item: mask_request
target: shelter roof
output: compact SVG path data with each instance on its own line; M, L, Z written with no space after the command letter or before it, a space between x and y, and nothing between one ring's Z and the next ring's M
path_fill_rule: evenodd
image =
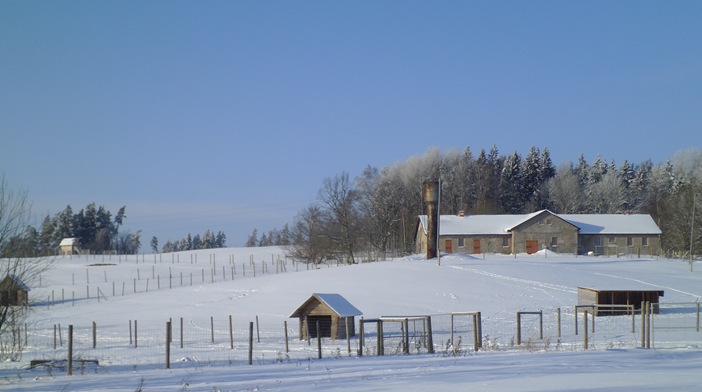
M78 243L79 242L77 238L65 238L63 239L62 239L59 245L62 246L66 246L77 245Z
M311 297L300 306L290 317L302 317L302 312L311 302L316 300L326 305L340 317L345 317L358 316L362 315L362 312L349 303L344 297L339 294L332 294L314 293Z
M9 280L10 281L14 284L20 288L25 291L29 291L31 290L18 276L14 275L10 274L12 275L8 275L2 280L2 284Z

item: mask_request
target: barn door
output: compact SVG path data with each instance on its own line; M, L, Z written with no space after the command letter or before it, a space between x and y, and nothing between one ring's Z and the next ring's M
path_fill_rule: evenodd
M480 241L479 239L475 239L474 241L473 239L473 254L480 254L481 252L481 248Z
M452 252L452 240L446 240L445 243L445 249L446 253L451 254Z
M526 250L527 254L533 254L537 252L539 247L538 242L538 240L527 240L526 243Z

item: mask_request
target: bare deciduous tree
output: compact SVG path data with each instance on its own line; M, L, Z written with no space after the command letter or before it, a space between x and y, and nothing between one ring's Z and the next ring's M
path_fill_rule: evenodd
M26 191L12 191L3 176L0 179L0 249L7 257L0 259L0 281L8 276L21 282L30 287L36 287L42 273L51 267L51 260L46 258L33 258L29 259L21 257L21 249L13 248L13 238L21 238L27 234L29 226L30 208ZM19 328L24 325L28 310L27 306L15 303L16 293L8 292L2 292L0 296L0 360L17 360L22 350L24 341L19 332Z
M345 172L332 178L328 178L324 180L322 189L319 192L319 198L326 207L331 219L329 221L330 225L327 227L326 234L331 241L339 245L339 249L349 256L348 263L355 264L355 254L360 225L357 202L358 198L358 194L349 178L348 173Z
M325 230L325 223L324 215L320 207L316 205L310 205L300 213L296 218L291 231L291 235L292 239L289 248L290 255L295 258L311 264L318 264L329 252L329 245L325 235L323 235Z

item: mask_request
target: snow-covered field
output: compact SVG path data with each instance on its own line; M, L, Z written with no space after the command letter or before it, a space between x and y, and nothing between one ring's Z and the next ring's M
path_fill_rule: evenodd
M702 332L696 332L696 304L702 294L702 265L690 273L688 263L661 259L599 258L547 254L508 256L497 255L473 256L442 255L441 264L415 256L396 260L338 267L334 264L310 270L285 258L282 248L227 248L167 255L113 256L58 258L50 272L42 276L41 286L32 290L33 303L26 336L27 346L19 362L0 363L0 390L64 391L261 390L300 391L314 389L337 390L627 390L646 391L699 389L702 382ZM298 340L298 321L287 317L314 293L338 293L363 312L363 317L432 315L435 354L427 354L416 337L410 355L398 354L396 332L389 327L385 356L375 356L374 330L369 332L363 357L357 357L358 335L350 341L351 354L345 341L323 340L322 360L317 358L316 343ZM596 331L589 333L589 349L584 348L582 323L579 336L574 333L578 286L614 289L664 289L660 315L654 316L652 349L642 349L640 316L596 317ZM62 366L29 368L30 359L64 360L68 325L74 325L74 352L78 359L96 359L100 364L76 365L71 377ZM457 318L454 327L463 344L449 345L449 313L481 311L483 350L473 352L472 325L467 318ZM543 339L539 338L538 317L529 314L522 319L522 345L516 346L516 313L520 311L543 311ZM174 335L171 345L171 369L165 369L165 325L172 319ZM248 365L248 323L258 321L252 365ZM290 353L284 354L284 321L288 326ZM130 329L138 319L138 346L132 340ZM92 322L97 326L96 348L92 348ZM561 312L561 338L557 332L557 311ZM184 347L180 349L179 332L185 330ZM229 335L229 315L233 332ZM686 303L675 307L665 304Z

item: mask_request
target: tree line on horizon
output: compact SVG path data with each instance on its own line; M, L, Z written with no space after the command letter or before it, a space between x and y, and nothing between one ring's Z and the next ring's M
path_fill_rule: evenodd
M570 162L554 167L548 148L532 147L524 158L517 152L501 155L495 145L488 151L482 148L476 157L469 146L462 150L451 150L444 153L435 148L388 167L379 168L368 166L354 179L345 172L323 180L317 201L300 211L284 237L276 228L264 237L267 242L256 241L257 229L247 239L247 246L285 245L289 247L295 257L314 263L332 257L342 257L352 264L360 252L412 254L414 250L417 216L423 214L422 183L427 180L441 180L440 214L521 214L546 209L558 214L592 213L597 214L649 213L662 230L662 249L671 256L689 252L691 241L695 253L702 253L701 205L693 216L694 197L702 191L702 153L698 150L683 150L664 163L655 164L649 160L638 163L609 161L598 156L589 164L582 153L576 162ZM692 231L697 231L697 237L691 238Z
M204 249L221 248L226 247L226 236L224 232L218 231L216 234L208 229L201 235L197 234L193 237L189 232L185 237L178 241L167 241L162 247L161 252L166 253L193 250ZM151 248L154 253L158 253L158 240L155 235L150 242Z

